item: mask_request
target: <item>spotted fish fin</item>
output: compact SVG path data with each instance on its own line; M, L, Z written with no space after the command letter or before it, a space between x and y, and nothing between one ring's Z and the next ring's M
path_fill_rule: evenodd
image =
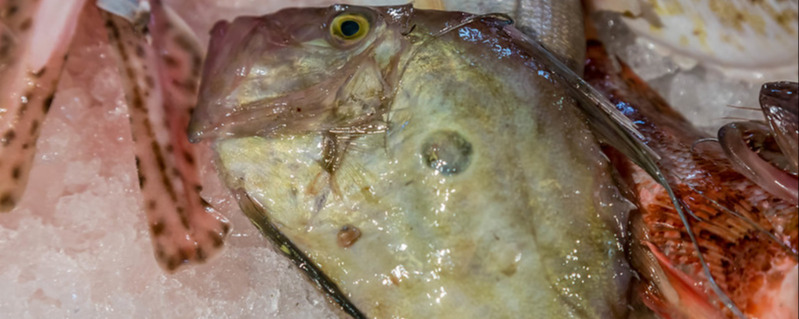
M76 27L79 14L84 5L84 0L52 1L7 0L0 2L0 212L8 212L19 202L27 183L41 124L51 104L66 57L67 51Z
M189 144L186 134L190 113L196 102L196 93L202 56L196 42L158 1L150 1L151 9L149 24L145 27L135 25L120 17L107 13L103 13L111 44L117 54L125 92L129 108L139 179L151 232L156 258L165 269L172 271L184 264L204 261L219 251L230 228L227 220L211 208L200 196L201 189L199 172L195 160L196 146Z

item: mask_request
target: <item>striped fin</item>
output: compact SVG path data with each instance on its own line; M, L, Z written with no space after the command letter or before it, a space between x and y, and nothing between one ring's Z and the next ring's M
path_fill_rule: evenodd
M203 262L219 251L230 228L226 219L211 208L200 196L201 189L199 172L195 161L196 147L188 143L186 131L191 111L196 101L196 93L202 57L194 39L181 29L179 25L169 21L170 16L158 2L153 1L150 22L146 27L136 26L121 18L104 12L111 45L118 55L125 93L128 102L140 184L143 196L156 257L161 266L172 272L183 264Z
M21 198L26 186L35 151L36 142L39 135L41 124L50 108L71 40L75 30L79 14L84 4L84 0L43 0L39 1L19 0L0 1L0 212L7 212L13 209Z

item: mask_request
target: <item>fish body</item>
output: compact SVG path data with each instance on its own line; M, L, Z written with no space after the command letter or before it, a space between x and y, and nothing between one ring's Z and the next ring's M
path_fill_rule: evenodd
M237 194L242 208L252 221L354 317L422 318L501 317L621 317L627 312L626 293L629 272L622 252L626 205L618 196L605 161L598 154L598 145L573 102L505 31L510 22L502 16L477 16L465 13L417 10L409 6L379 7L334 6L329 8L288 9L263 17L242 17L214 28L198 106L190 126L191 139L215 138L218 163L226 184ZM359 32L365 28L369 30L353 40L340 36Z
M771 194L737 171L718 144L698 142L709 138L675 111L625 65L613 60L598 42L591 42L588 50L585 74L586 80L606 95L626 115L636 122L648 145L663 157L659 164L686 213L712 278L706 276L687 230L666 191L639 168L624 158L615 158L614 164L626 178L639 204L640 212L631 217L633 237L630 251L632 263L650 285L644 289L645 301L659 315L669 318L721 318L734 316L733 308L740 310L742 315L754 318L796 318L798 313L795 299L797 295L797 217L799 213L796 204ZM714 283L734 303L728 307L712 289Z

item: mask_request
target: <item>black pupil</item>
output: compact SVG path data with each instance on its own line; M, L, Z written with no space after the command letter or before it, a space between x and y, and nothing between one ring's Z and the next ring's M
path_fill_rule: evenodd
M360 26L358 22L351 20L347 20L349 21L344 21L341 25L341 30L342 34L346 37L350 37L353 36L359 32Z

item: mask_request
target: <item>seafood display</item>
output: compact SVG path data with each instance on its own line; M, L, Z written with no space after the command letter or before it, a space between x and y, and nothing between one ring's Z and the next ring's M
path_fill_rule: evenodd
M586 50L580 1L414 1L363 1L357 4L386 7L333 6L325 0L290 3L268 0L234 2L165 0L37 1L1 0L0 23L0 175L0 226L0 279L11 284L0 290L0 310L13 315L101 317L120 312L146 318L167 311L181 316L354 317L484 317L529 314L544 317L700 317L797 318L797 275L796 82L774 82L762 86L759 113L739 105L748 118L723 126L716 138L693 126L620 61L608 55L597 42L589 42L585 76L596 91L580 79ZM594 1L585 2L591 9L626 13L599 24L620 22L686 69L698 65L741 79L795 80L796 1L731 2L725 12L717 1ZM304 284L297 267L312 281ZM317 8L277 9L310 5Z

